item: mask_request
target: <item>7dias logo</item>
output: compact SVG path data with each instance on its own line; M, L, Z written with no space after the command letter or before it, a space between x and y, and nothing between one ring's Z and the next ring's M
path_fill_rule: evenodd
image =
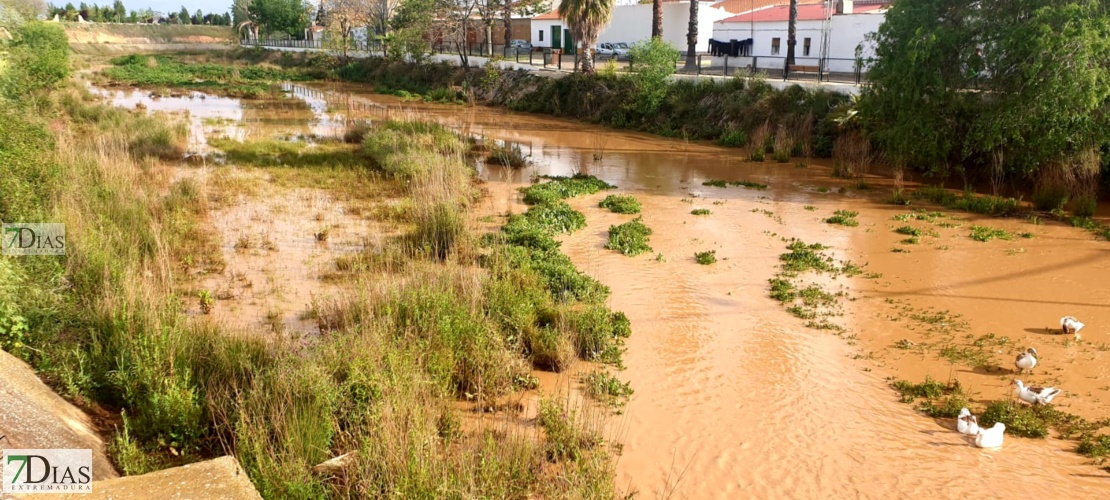
M0 254L7 255L65 255L65 225L60 223L3 223L0 235Z
M3 458L3 493L91 493L92 457L91 449L6 449Z

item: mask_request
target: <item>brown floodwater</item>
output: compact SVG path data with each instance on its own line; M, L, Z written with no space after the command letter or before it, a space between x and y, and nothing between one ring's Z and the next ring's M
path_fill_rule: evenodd
M287 85L288 103L238 103L239 115L227 114L238 137L337 135L348 121L413 117L440 122L469 134L519 146L533 164L519 171L478 165L491 193L481 208L485 214L525 211L516 190L537 175L593 174L620 187L616 192L634 194L643 204L643 221L654 230L651 253L631 259L603 248L608 226L632 219L596 208L604 193L570 201L588 216L589 227L564 239L564 249L578 266L612 288L611 306L628 314L634 328L620 376L636 389L622 416L612 419L624 448L618 463L618 486L646 497L705 498L765 498L1025 496L1097 498L1110 496L1110 475L1073 451L1074 441L1024 439L1008 435L1001 450L977 450L953 430L954 422L921 416L889 387L889 378L958 380L978 403L1009 398L1014 354L1036 346L1041 362L1023 381L1063 388L1057 407L1090 419L1109 418L1110 382L1110 244L1076 228L954 213L938 222L891 220L914 209L883 204L889 180L868 177L869 191L832 177L824 162L798 159L786 164L745 162L740 151L496 109L429 104L373 94L358 85ZM810 329L768 296L768 284L790 237L828 245L833 255L859 263L882 277L825 279L821 282L844 291L842 333ZM978 243L967 235L975 223L1033 236ZM1080 341L1050 333L1063 315L1076 315L1087 324ZM766 191L702 186L706 179L751 180L771 185ZM833 226L822 221L838 209L859 211L859 227ZM179 103L195 121L204 119L209 103L224 103L210 97ZM919 244L904 244L893 229L907 224L923 230ZM694 252L716 249L718 262L710 267L696 264ZM566 385L565 377L544 377L545 385ZM222 133L210 121L196 133ZM950 354L974 350L974 363ZM709 208L710 216L690 216L692 208Z

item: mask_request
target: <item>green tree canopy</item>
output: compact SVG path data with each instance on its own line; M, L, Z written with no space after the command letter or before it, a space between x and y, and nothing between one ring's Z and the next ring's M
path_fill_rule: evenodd
M1030 175L1047 163L1067 163L1071 155L1091 152L1110 140L1107 130L1110 93L1110 24L1105 5L1098 0L918 0L893 3L880 29L871 37L877 60L868 72L872 84L860 97L860 116L871 135L897 165L906 165L944 173L951 164L973 169L990 165L992 180L1003 173Z

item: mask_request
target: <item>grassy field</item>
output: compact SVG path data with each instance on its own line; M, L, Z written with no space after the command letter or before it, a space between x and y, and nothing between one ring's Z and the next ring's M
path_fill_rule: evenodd
M272 141L214 141L241 168L269 171L280 182L352 185L373 185L401 200L402 214L382 213L398 235L334 264L360 292L316 304L313 313L323 334L309 342L286 335L244 335L185 312L200 300L203 311L220 304L191 286L196 272L221 273L219 233L210 226L209 212L239 186L223 181L196 182L182 162L186 131L177 118L104 106L79 85L60 80L28 93L12 88L0 112L1 154L8 173L0 179L0 220L64 222L67 230L66 256L0 260L0 346L31 363L58 393L108 418L108 452L123 474L138 474L226 453L235 454L260 492L267 498L378 497L614 498L614 454L603 430L605 412L572 406L556 395L543 396L536 421L523 420L500 402L537 386L532 368L563 371L581 359L619 365L629 320L602 305L608 289L576 270L553 237L582 227L582 214L569 209L563 199L606 187L592 178L557 179L530 188L533 209L508 219L504 231L482 236L474 230L470 208L479 197L466 141L442 126L417 122L387 122L311 150ZM348 452L354 457L342 474L313 474L312 466ZM610 392L628 392L613 379ZM162 84L176 85L176 72ZM487 414L478 425L470 415Z
M61 23L71 43L190 43L230 43L239 39L233 28L225 26L125 24L109 23L67 23Z

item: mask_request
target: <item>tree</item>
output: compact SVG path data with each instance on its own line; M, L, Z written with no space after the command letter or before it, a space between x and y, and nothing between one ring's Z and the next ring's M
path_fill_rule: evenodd
M790 66L795 64L795 55L798 9L798 0L790 0L789 7L788 29L787 38L787 55L784 64L784 74L789 75Z
M193 16L192 21L193 24L201 25L205 24L205 17L201 10L202 9L197 9Z
M576 58L576 63L584 73L594 73L593 52L601 28L610 22L614 6L614 0L561 0L558 9L561 15L571 27L573 36L580 44L582 49Z
M115 0L113 7L113 20L116 22L123 22L127 19L128 14L127 10L122 0Z
M663 24L662 0L652 0L652 27L651 38L661 38L663 35Z
M191 16L189 12L186 7L182 6L177 16L180 24L192 24L191 20Z
M1036 177L1044 167L1097 169L1098 149L1110 140L1110 22L1099 0L983 0L972 3L956 0L922 0L894 3L873 40L878 59L868 72L872 85L861 94L859 115L897 169L904 165L947 174L949 165L962 165L990 179L996 195L1005 175Z
M4 0L0 6L0 10L10 8L17 12L21 18L27 21L35 21L39 15L48 12L46 4L44 0Z
M341 45L342 57L345 62L348 58L348 51L354 28L363 27L368 24L370 15L370 0L322 0L321 4L327 13L324 25L329 32L335 35L334 40L338 40Z
M697 65L697 59L698 17L698 0L691 0L689 8L689 19L687 39L687 50L685 66L685 70L694 70Z
M394 16L400 4L400 0L368 0L369 8L369 17L370 23L376 33L381 36L388 35L390 28L390 21Z
M437 0L402 0L389 22L390 33L384 39L383 48L391 58L398 59L406 55L415 60L421 60L429 51L428 41L435 36L443 36L442 30L438 33L432 34L432 23L443 3Z
M266 33L282 33L292 36L301 34L308 25L308 18L312 7L304 0L237 0L236 5L241 2L246 4L248 27L254 27L256 37L258 29Z

